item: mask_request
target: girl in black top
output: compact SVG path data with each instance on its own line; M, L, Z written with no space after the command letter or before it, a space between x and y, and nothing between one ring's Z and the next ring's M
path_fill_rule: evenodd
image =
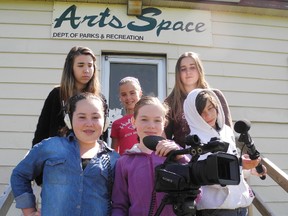
M70 97L77 93L84 92L90 92L96 95L101 95L106 103L105 97L100 93L100 83L98 79L96 64L96 58L92 50L86 47L76 46L71 49L66 58L63 70L62 75L60 86L56 87L51 91L46 99L40 115L39 117L37 126L32 143L32 147L33 146L41 141L46 138L55 136L59 135L59 130L65 126L63 108ZM107 136L107 132L102 137L106 142Z

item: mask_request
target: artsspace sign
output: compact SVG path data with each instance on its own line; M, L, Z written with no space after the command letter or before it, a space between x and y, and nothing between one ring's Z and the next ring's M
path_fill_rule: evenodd
M59 2L54 2L53 19L51 27L51 37L55 39L78 39L101 40L133 41L141 42L164 43L191 45L212 46L211 19L211 12L188 9L144 7L140 16L131 16L127 15L127 6L123 5L111 5L90 3L79 3L75 4Z

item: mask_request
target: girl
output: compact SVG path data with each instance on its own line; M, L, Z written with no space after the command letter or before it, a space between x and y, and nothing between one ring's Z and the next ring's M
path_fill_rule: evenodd
M185 138L190 132L190 130L184 115L183 110L183 104L189 92L196 88L201 88L205 89L209 88L209 84L205 79L205 74L203 65L197 53L191 52L186 52L178 58L175 69L175 85L172 91L165 101L170 107L169 117L168 118L169 122L165 129L165 133L167 138L173 140L184 148L185 146ZM228 126L232 127L232 122L230 113L228 105L224 96L220 90L214 89L213 91L216 93L221 102L225 115L225 121Z
M183 107L185 116L192 134L197 134L203 144L208 143L210 139L215 137L229 143L228 153L237 155L237 152L233 130L225 124L225 116L220 101L217 96L212 90L205 89L195 89L189 93L184 103L184 107ZM253 193L244 179L242 172L240 178L240 185L231 185L223 186L217 185L201 186L201 198L197 203L197 209L200 210L196 215L207 216L246 216L248 211L247 208L252 202L254 197ZM250 163L249 159L243 157L243 167L247 167L246 163ZM199 157L200 160L206 159L207 156L212 153L207 153ZM255 159L253 168L260 162ZM254 168L253 174L256 173Z
M136 129L139 139L139 143L134 145L132 148L124 153L117 162L115 174L115 182L113 187L112 200L112 216L127 215L147 216L150 210L151 215L154 215L164 196L164 193L157 193L153 192L154 184L154 170L156 166L163 163L165 158L164 157L172 150L177 150L181 148L174 142L167 140L159 141L154 152L146 147L143 143L143 138L150 135L154 135L161 136L163 132L166 120L165 117L168 111L167 107L160 102L158 98L149 96L144 96L136 104L134 110L134 114L132 119L132 123ZM174 215L171 205L166 205L163 210L161 215L169 216L170 215ZM179 159L184 156L179 154ZM182 158L184 160L187 158Z
M66 58L62 74L61 82L59 87L56 87L51 91L46 99L40 115L37 126L32 143L32 147L33 146L44 139L50 137L54 136L59 135L59 129L63 128L65 125L64 121L63 108L69 98L73 96L74 94L82 92L90 92L96 95L100 95L100 84L98 78L96 67L96 58L92 50L86 47L76 46L71 49ZM105 134L105 135L107 139L107 134ZM103 98L105 97L101 95Z
M138 79L134 77L126 77L121 79L119 83L119 94L120 100L122 104L125 109L125 116L113 122L111 128L112 148L113 148L122 155L124 151L131 148L134 144L138 143L137 134L134 128L131 123L131 119L133 115L134 111L135 104L139 101L142 95L142 90Z
M31 181L42 172L43 174L43 180L41 196L42 202L41 214L46 215L60 216L67 215L93 215L97 216L101 215L106 216L110 214L111 207L110 197L114 176L114 167L119 155L107 146L105 142L98 140L103 131L104 123L104 105L101 98L91 93L82 93L74 96L69 100L66 119L67 125L72 132L66 137L53 137L45 140L34 146L28 154L15 168L12 173L11 180L11 184L16 203L16 207L22 209L24 216L32 216L40 213L36 208L35 199L31 186Z

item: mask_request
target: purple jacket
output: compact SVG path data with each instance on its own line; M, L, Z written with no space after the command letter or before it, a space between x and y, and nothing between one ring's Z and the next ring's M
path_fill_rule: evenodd
M149 212L151 200L152 200L152 193L154 185L154 173L155 175L154 167L164 162L165 158L157 156L153 153L149 154L138 152L131 152L131 149L130 152L123 153L125 154L119 158L116 164L115 177L112 196L112 216L129 216L147 216ZM165 193L156 192L156 198L154 207L152 216L155 214L165 194ZM161 216L175 216L171 205L165 205L161 213Z

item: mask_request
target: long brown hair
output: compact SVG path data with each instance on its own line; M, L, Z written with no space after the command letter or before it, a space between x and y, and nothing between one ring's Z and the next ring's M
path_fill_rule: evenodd
M68 99L77 93L75 83L75 79L73 71L73 66L75 58L76 57L80 55L89 55L91 56L93 60L93 64L94 72L92 77L86 85L84 89L82 89L82 92L90 92L96 95L99 95L100 91L100 83L98 79L98 75L96 65L96 57L92 50L90 48L86 47L78 46L74 46L67 55L64 66L60 85L60 99L66 103Z
M174 120L177 119L176 116L181 114L182 116L183 110L183 104L186 97L189 92L186 92L186 91L183 84L181 80L180 73L181 73L180 68L181 62L183 58L189 57L195 60L195 64L199 73L199 78L197 82L197 87L195 88L201 88L205 89L210 87L208 83L205 79L205 73L204 69L203 64L197 53L193 52L189 51L191 52L186 52L181 55L178 59L175 68L175 83L174 87L172 91L169 95L166 100L170 102L168 103L171 105L170 109L172 113L172 116L174 116Z

